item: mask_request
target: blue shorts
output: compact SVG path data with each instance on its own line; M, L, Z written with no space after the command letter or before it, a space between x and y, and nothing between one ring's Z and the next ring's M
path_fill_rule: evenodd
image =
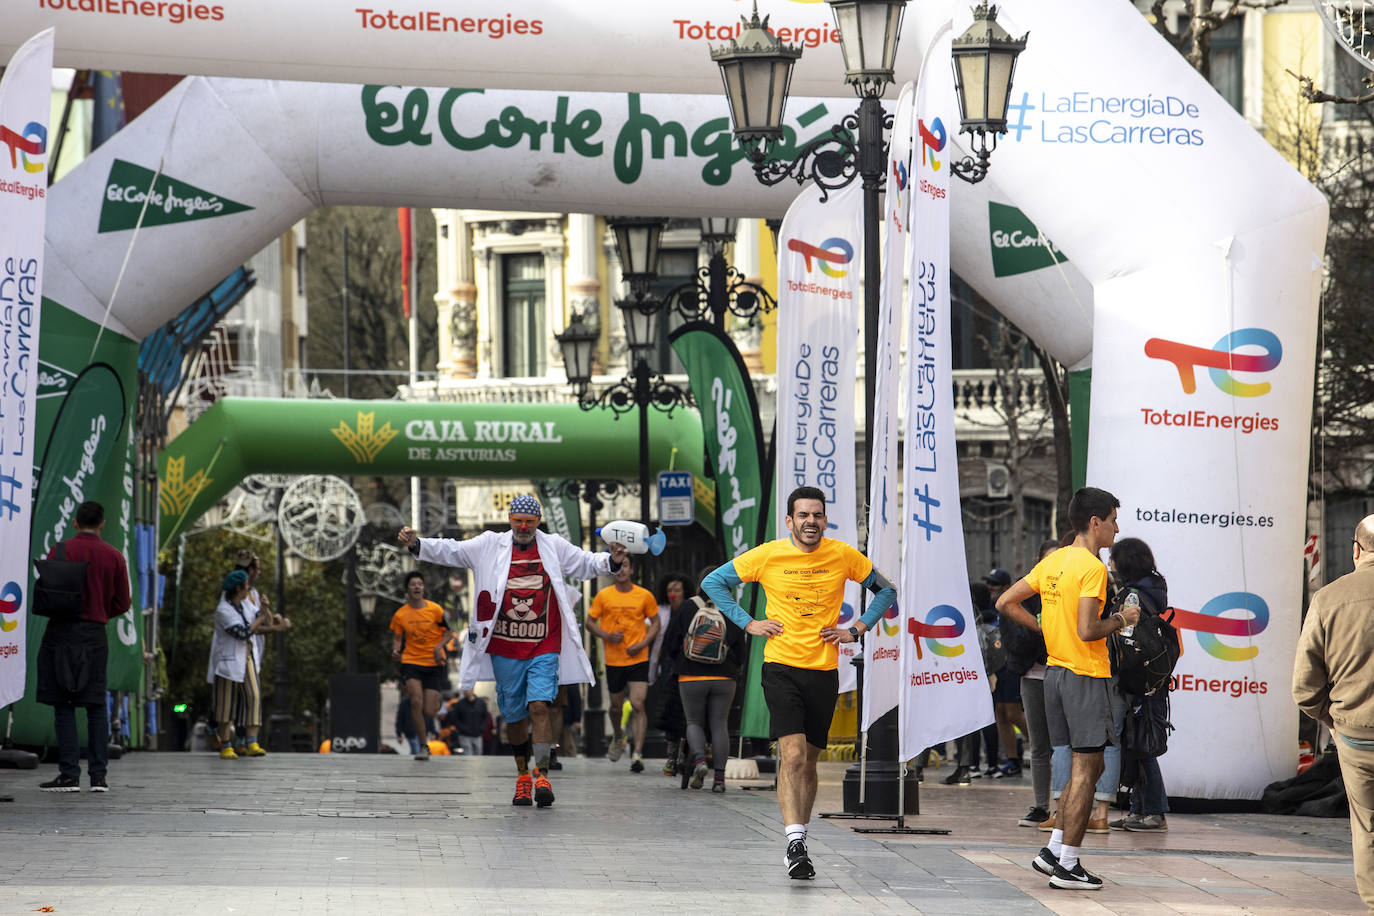
M489 656L495 678L499 711L507 723L522 721L528 717L528 703L537 701L552 702L558 692L559 653L548 653L527 659L512 659L500 656Z

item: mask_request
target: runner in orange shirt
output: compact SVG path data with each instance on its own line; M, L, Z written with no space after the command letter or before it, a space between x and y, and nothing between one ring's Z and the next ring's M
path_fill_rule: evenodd
M443 679L443 667L446 662L443 646L450 632L441 606L425 598L425 584L423 574L416 569L407 574L405 581L407 600L393 615L390 626L393 633L392 657L401 663L401 676L410 701L411 711L420 746L413 758L418 761L428 760L430 755L426 722L438 712Z
M649 649L660 629L657 602L651 592L631 583L632 563L627 558L614 574L614 584L598 592L588 612L587 629L603 640L614 737L607 755L612 762L618 760L623 752L624 737L619 714L628 691L631 708L630 735L632 746L631 772L643 772L642 752L647 723L645 707L649 677Z

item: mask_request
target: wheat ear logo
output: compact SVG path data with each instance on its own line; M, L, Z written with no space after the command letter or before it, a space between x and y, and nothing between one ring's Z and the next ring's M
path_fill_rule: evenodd
M189 479L185 475L185 457L168 459L166 474L159 488L159 507L163 515L172 516L180 516L200 492L213 481L206 476L204 469L198 470Z
M376 456L393 438L399 434L399 430L394 429L389 421L379 429L374 430L375 412L366 413L359 411L356 418L357 427L356 431L341 419L339 426L331 431L348 450L359 463L372 463Z

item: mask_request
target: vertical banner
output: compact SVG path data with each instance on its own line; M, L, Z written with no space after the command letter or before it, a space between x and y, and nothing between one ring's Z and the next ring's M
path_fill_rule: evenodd
M1112 357L1095 361L1087 483L1108 489L1121 500L1120 533L1147 541L1166 580L1184 650L1172 678L1170 698L1176 729L1161 763L1171 796L1257 799L1267 784L1292 775L1298 723L1289 694L1303 588L1299 555L1306 533L1304 487L1285 485L1287 469L1307 466L1307 439L1290 431L1309 429L1313 375L1305 358L1316 345L1311 313L1302 308L1274 309L1271 302L1315 301L1321 261L1276 278L1269 289L1239 276L1235 262L1283 245L1281 230L1247 252L1239 243L1098 284L1094 350ZM1225 748L1225 765L1220 767L1212 748Z
M914 83L903 85L894 111L885 194L885 232L883 254L883 279L880 293L875 400L872 419L873 469L870 475L867 555L889 580L896 582L901 557L898 520L897 425L900 385L898 341L902 325L905 254L909 232L911 158L914 118ZM867 730L875 720L898 705L901 687L900 654L900 597L876 627L865 635L863 642L865 657L861 729Z
M777 364L776 518L779 532L783 531L789 493L799 486L815 486L825 493L828 519L826 536L857 546L857 497L855 472L857 351L860 322L860 252L862 233L862 188L857 182L827 196L814 185L804 188L789 208L779 231L779 290ZM852 662L858 645L840 645L839 692L855 690L856 675ZM838 625L848 626L855 617L860 586L850 582Z
M541 503L544 508L544 517L549 531L580 547L583 542L580 502L574 489L572 497L565 494L569 480L563 479L547 479L538 481L536 485Z
M924 60L917 91L909 251L910 309L907 350L908 370L907 413L905 427L904 498L901 598L903 630L912 641L901 654L902 688L899 721L900 759L909 759L935 743L967 734L993 722L991 695L985 674L967 579L954 425L950 299L950 192L949 127L957 123L957 113L943 106L952 97L948 30L936 35Z
M0 707L23 696L25 685L27 620L36 400L47 182L48 121L52 82L53 30L44 30L17 50L0 80L0 232L0 520L0 650Z

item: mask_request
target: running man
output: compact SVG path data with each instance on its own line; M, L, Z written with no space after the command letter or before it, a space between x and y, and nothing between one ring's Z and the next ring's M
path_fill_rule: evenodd
M554 794L546 774L554 736L548 710L561 683L592 683L592 667L583 649L574 610L578 594L564 584L564 576L580 579L612 574L626 558L626 548L612 543L608 552L586 552L564 539L539 530L543 507L532 495L521 495L512 500L509 511L510 531L486 531L470 539L422 538L410 527L401 528L397 540L423 561L473 570L476 595L473 618L469 628L469 646L460 663L460 689L471 689L478 680L495 680L499 710L507 724L507 740L513 747L518 779L512 805L547 807L554 803Z
M632 562L627 559L615 573L614 584L597 593L588 612L587 629L604 642L605 659L614 737L606 757L614 763L621 758L625 738L618 713L628 693L632 711L629 731L632 745L631 772L643 772L642 752L647 723L645 702L650 674L649 649L660 629L657 601L651 592L631 582Z
M1139 609L1128 609L1101 620L1107 585L1107 571L1099 556L1101 550L1112 547L1116 538L1118 499L1105 490L1086 486L1075 493L1069 505L1069 520L1076 534L1072 543L1049 554L997 599L998 612L1033 630L1043 632L1047 650L1044 698L1050 745L1072 747L1071 779L1061 796L1056 823L1048 846L1041 849L1031 865L1047 877L1052 888L1076 890L1101 890L1103 879L1085 870L1078 855L1093 804L1095 784L1104 767L1103 750L1116 740L1109 693L1111 671L1105 637L1138 621ZM1038 622L1021 603L1036 594L1041 598L1041 613Z
M401 665L401 678L410 703L410 710L418 741L413 748L415 761L425 761L430 758L427 724L438 711L446 657L443 646L450 634L443 607L426 599L424 575L416 569L406 575L404 584L407 600L394 614L390 624L393 635L392 655Z
M791 536L755 547L713 571L703 582L703 589L721 611L751 635L767 638L761 682L779 755L777 792L787 840L785 864L792 879L812 878L815 873L805 841L817 789L817 760L825 747L838 693L838 644L854 642L880 619L896 599L896 589L861 552L846 543L824 537L827 526L824 492L814 487L798 487L788 496L785 523ZM857 581L875 594L858 624L845 630L837 627L847 580ZM758 582L766 596L765 619L754 620L734 601L734 590L743 582Z

